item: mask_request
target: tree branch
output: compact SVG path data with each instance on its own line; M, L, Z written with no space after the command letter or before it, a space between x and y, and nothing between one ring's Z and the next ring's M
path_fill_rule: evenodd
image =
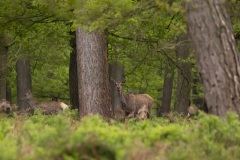
M127 40L140 42L147 43L158 43L158 40L156 39L152 39L138 38L137 39L135 38L122 36L109 32L109 35L119 38Z

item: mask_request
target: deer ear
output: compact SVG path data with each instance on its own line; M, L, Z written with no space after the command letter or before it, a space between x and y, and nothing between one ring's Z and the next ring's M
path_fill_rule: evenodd
M122 83L125 83L126 81L125 77L122 81Z

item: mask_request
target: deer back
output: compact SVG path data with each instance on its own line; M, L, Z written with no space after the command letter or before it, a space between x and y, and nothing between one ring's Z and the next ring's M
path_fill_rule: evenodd
M153 103L153 99L147 94L137 94L136 96L135 94L135 98L136 108L137 110L141 108L141 106L145 105L148 106L149 109L151 109Z
M152 97L147 94L129 94L125 96L126 98L127 105L128 110L125 109L124 111L128 113L127 116L128 118L138 116L136 117L140 120L143 120L150 117L153 101Z
M42 113L47 115L52 114L56 114L58 111L67 109L68 107L65 103L61 102L52 101L42 102L37 102L34 98L34 97L30 90L29 92L27 92L25 96L28 101L28 102L30 106L30 107L33 111L33 113L35 109L39 108L42 112Z
M140 109L143 105L146 105L150 111L153 103L153 101L152 97L147 94L128 94L127 96L126 94L127 104L128 108L132 111L134 110L136 111Z
M64 110L68 108L68 106L64 103L62 102L50 101L48 102L42 102L37 105L38 107L43 108L47 108L51 107L52 108Z
M37 105L37 108L40 108L43 114L47 114L45 115L52 114L56 114L59 110L60 112L60 107L58 102L51 101L53 102L42 102Z

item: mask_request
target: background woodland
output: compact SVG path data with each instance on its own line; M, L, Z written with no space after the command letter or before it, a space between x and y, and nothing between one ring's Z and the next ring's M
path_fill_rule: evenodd
M23 97L30 90L38 101L48 101L57 99L69 105L72 109L55 115L43 116L38 110L31 116L20 115L15 112L9 115L0 113L0 159L108 159L174 159L240 159L240 125L239 121L240 109L240 71L239 67L240 11L240 2L236 0L219 1L215 0L195 0L189 1L175 0L2 0L0 4L0 99L5 99L18 106L19 111L26 110L29 104ZM110 76L119 81L127 80L124 86L124 93L148 93L154 100L151 118L144 121L138 121L134 119L124 120L111 117L118 114L119 104L118 96L111 81ZM186 119L189 106L197 107L201 110L198 115Z
M55 1L41 0L34 1L24 0L9 1L7 0L1 2L0 30L1 40L1 93L0 98L5 99L17 104L21 109L28 105L21 97L25 94L27 90L31 90L38 100L47 100L53 97L59 97L61 101L68 103L74 108L80 108L84 104L84 100L88 101L83 95L86 90L78 86L81 80L81 73L89 83L89 85L93 85L92 80L97 79L95 85L101 90L101 86L106 87L103 85L97 85L97 80L101 84L108 80L109 75L119 80L126 79L127 81L124 90L125 93L147 93L153 97L155 102L154 113L160 115L163 113L167 113L171 110L181 113L185 113L188 106L192 104L196 105L204 111L208 111L206 103L202 87L202 83L208 78L214 80L214 77L208 77L204 79L199 78L199 71L197 70L196 59L192 45L187 35L186 26L187 8L182 1L137 1L127 0L119 1L109 0L103 1L93 0L89 1L59 0ZM82 58L77 59L76 55L82 50L78 51L77 46L81 46L81 42L85 40L77 41L76 36L82 37L80 33L76 32L77 27L94 35L95 31L105 34L104 41L106 41L104 54L108 56L109 71L101 73L106 77L102 81L98 77L99 71L90 70L90 76L86 77L84 68L77 70L77 63L90 63ZM232 0L222 4L227 10L230 15L227 20L231 21L233 28L233 33L237 43L239 38L239 15L237 11L239 7L239 2ZM94 57L91 50L88 50L94 42L94 40L85 41L90 46L84 46L90 57ZM115 103L116 95L112 88L112 94L107 93L108 96L112 95L112 103L115 109L119 106ZM96 62L100 64L102 57L96 57ZM210 101L208 106L219 107L214 102L210 104ZM106 86L110 86L107 81ZM109 98L104 102L109 102ZM211 111L209 113L218 114ZM211 2L215 5L215 1Z

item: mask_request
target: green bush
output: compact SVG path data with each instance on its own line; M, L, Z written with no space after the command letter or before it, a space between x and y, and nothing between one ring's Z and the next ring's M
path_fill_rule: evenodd
M45 116L38 113L30 117L19 116L15 115L14 117L1 116L0 121L0 159L14 160L16 159L27 160L50 159L62 159L66 160L85 159L121 160L130 159L168 159L172 160L199 159L226 159L237 160L240 156L240 123L237 115L233 113L229 113L227 118L223 119L210 115L202 115L196 120L190 120L179 117L173 122L166 118L160 118L154 117L150 120L141 121L131 120L123 122L116 120L110 120L106 121L98 116L89 116L84 118L80 121L77 120L77 115L76 111L67 111L57 115Z

